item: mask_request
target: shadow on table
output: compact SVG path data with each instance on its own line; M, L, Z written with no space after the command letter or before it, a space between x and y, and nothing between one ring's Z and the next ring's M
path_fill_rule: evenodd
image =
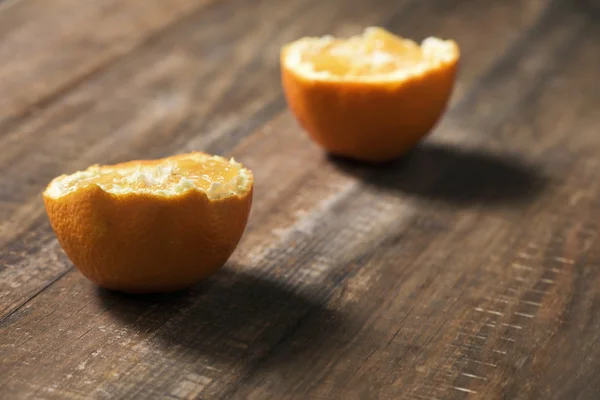
M225 268L213 277L191 289L173 294L157 295L130 295L99 289L99 297L110 314L127 324L128 329L136 330L144 335L154 335L168 351L184 350L185 357L192 357L215 361L219 364L246 366L260 360L282 341L293 335L307 318L311 321L310 327L302 327L307 343L325 343L347 322L343 316L325 308L322 304L323 299L318 289L305 295L297 293L276 282L246 273L234 272ZM286 360L294 361L300 355L300 349L296 349Z
M461 150L451 146L425 143L415 149L402 158L392 162L374 165L356 162L333 156L328 157L338 168L363 180L369 185L429 199L433 199L464 206L477 203L492 203L521 202L530 200L542 191L548 180L534 169L515 157L485 152Z

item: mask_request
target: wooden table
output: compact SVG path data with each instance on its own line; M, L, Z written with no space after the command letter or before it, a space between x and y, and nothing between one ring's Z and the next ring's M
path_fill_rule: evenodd
M190 399L584 399L600 399L600 182L600 6L593 0L340 0L319 2L315 0L5 0L0 7L0 399ZM255 200L247 232L234 255L222 272L187 292L162 296L128 296L98 289L75 270L60 248L45 216L40 193L53 177L99 163L158 157L191 150L201 150L235 157L255 171ZM330 158L308 140L287 110L279 81L278 52L281 44L305 35L358 33L367 25L381 25L418 40L430 35L457 39L464 57L451 107L431 137L402 161L374 168Z

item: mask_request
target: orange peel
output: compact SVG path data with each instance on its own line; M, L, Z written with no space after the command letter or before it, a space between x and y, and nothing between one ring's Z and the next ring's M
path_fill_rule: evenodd
M87 278L104 288L133 293L166 292L178 290L192 285L214 273L226 262L236 247L244 231L251 207L253 190L253 173L235 161L198 152L155 160L139 160L108 166L92 166L85 170L55 178L43 193L45 208L53 229L63 249L74 264Z
M424 40L420 45L411 40L398 37L379 27L368 27L362 34L345 39L340 39L330 36L301 38L282 47L280 55L282 85L288 105L298 122L315 142L330 153L365 161L386 161L401 156L413 147L429 133L443 114L452 92L460 56L459 46L453 41L430 37Z

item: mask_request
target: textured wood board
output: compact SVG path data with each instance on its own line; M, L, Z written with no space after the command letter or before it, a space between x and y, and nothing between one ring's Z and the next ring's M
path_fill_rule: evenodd
M175 18L188 15L81 79L75 69L63 81L76 82L68 91L50 90L53 100L9 123L0 135L0 246L0 398L338 398L343 399L598 398L598 279L598 176L600 84L596 78L600 58L598 12L593 2L547 1L418 1L288 2L227 0L183 9ZM39 195L51 177L96 163L165 155L195 148L235 156L254 170L257 184L251 220L240 246L223 271L190 291L170 296L127 296L99 290L74 270L56 243L43 211ZM285 108L278 77L277 50L283 42L305 34L350 34L375 23L418 39L432 34L456 38L464 51L460 77L450 109L432 137L403 160L382 167L369 167L327 157L308 140ZM49 24L56 15L23 8L22 20ZM0 21L9 11L28 4L23 0L0 12Z

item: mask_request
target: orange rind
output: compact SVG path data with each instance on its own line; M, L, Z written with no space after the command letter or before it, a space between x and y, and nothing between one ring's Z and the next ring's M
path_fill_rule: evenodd
M192 285L216 272L228 259L236 247L244 231L252 203L253 173L235 161L198 152L154 160L133 161L109 166L92 166L85 170L55 178L44 191L43 197L48 217L62 247L75 266L90 280L104 288L133 293L166 292L175 291Z
M381 28L369 27L360 35L341 40L330 36L301 38L282 47L280 55L282 85L288 105L297 120L314 142L330 153L360 160L376 162L390 160L401 156L413 147L429 133L443 114L452 92L460 57L459 46L453 41L430 37L424 40L420 45L411 40L396 36Z

